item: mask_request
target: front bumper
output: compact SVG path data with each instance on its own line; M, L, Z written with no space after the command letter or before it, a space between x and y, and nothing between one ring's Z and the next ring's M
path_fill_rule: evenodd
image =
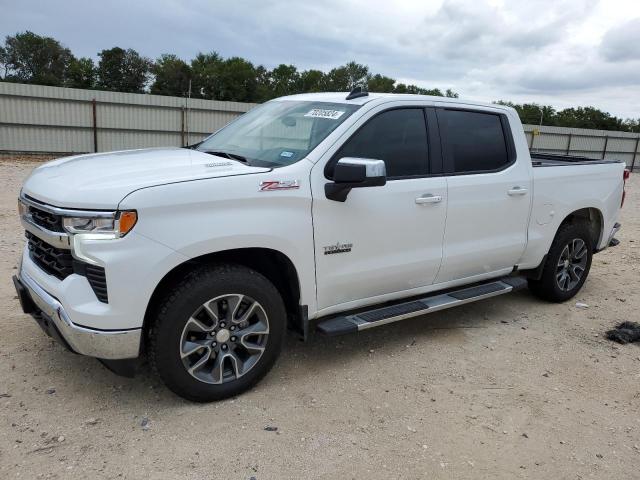
M142 329L112 330L99 330L83 327L73 323L58 300L48 293L31 277L22 268L13 279L23 311L33 316L43 330L73 352L80 354L107 360L114 360L135 358L139 356Z

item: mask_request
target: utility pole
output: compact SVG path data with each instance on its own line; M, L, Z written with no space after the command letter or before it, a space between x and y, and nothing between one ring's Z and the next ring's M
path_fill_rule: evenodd
M187 95L186 105L186 129L187 145L191 144L190 143L190 132L189 111L189 103L191 96L192 85L192 81L193 80L189 79L188 96Z

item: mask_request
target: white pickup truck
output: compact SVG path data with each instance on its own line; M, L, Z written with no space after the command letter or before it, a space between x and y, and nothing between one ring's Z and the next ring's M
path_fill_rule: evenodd
M148 149L76 156L55 160L35 169L20 192L19 213L28 237L15 283L24 312L31 314L44 330L73 352L99 358L110 368L126 374L143 351L169 389L195 402L222 399L250 388L269 371L280 352L287 327L307 336L312 330L331 335L353 332L514 291L526 285L540 298L557 303L575 296L587 278L593 254L614 243L627 173L623 162L530 154L517 112L505 106L417 95L370 94L356 90L350 93L305 94L276 99L253 109L203 141L188 148Z

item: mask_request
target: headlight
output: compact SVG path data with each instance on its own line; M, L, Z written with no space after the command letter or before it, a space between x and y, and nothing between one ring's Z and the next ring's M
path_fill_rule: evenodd
M117 212L114 217L107 218L101 217L63 217L63 225L66 231L72 234L89 234L96 239L119 238L125 236L134 226L137 221L137 213L134 211Z

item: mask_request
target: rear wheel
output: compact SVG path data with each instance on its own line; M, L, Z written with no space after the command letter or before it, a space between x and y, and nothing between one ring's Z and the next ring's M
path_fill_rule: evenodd
M268 372L274 363L281 349L286 329L286 317L284 305L278 291L265 277L246 267L234 265L219 265L199 269L188 275L176 285L171 294L159 307L157 317L149 336L149 351L150 361L168 387L178 395L193 401L209 401L221 399L238 394L250 388Z
M554 302L561 302L569 299L576 295L582 287L589 273L593 254L593 241L587 224L581 223L569 223L561 226L553 242L546 259L540 280L529 280L529 288L537 296L543 299Z

